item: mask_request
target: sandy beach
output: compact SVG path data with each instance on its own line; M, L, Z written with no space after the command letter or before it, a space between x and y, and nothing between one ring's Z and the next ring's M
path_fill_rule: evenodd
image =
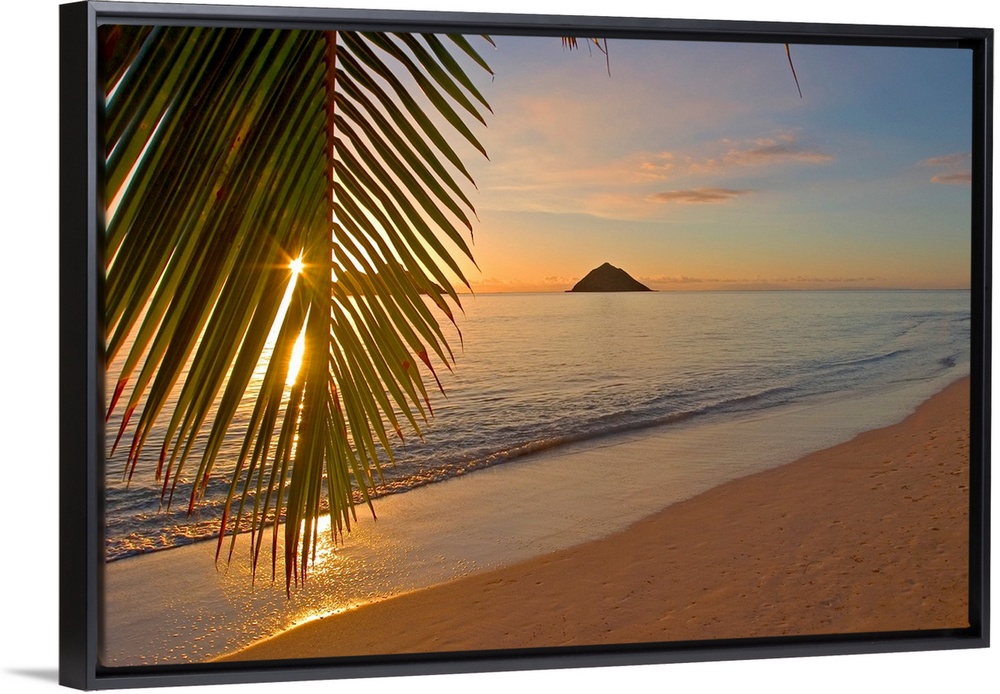
M969 381L966 377L929 399L901 423L857 435L849 441L806 456L795 462L728 482L643 519L611 536L308 622L228 656L234 659L272 659L746 637L967 627L969 436Z

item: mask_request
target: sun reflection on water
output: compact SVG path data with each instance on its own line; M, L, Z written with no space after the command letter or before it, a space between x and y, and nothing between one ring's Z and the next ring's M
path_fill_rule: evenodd
M305 329L303 328L294 344L289 362L288 371L286 379L286 386L290 386L294 384L301 368L305 350Z

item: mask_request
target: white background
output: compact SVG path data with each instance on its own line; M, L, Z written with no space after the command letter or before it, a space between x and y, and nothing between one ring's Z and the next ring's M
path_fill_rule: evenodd
M10 692L55 690L57 666L58 297L58 0L18 0L3 3L2 82L0 172L4 222L0 228L0 313L2 320L0 399L0 518L2 522L0 616L0 689ZM994 650L786 659L781 660L376 679L359 682L231 685L223 689L188 688L184 691L287 692L291 694L326 691L339 686L360 687L367 692L511 692L540 690L593 691L800 692L958 692L996 687L1000 662ZM841 0L837 2L701 0L694 2L655 3L632 0L600 3L589 0L482 0L476 5L455 0L360 0L344 2L263 0L267 5L365 7L530 13L641 16L782 21L997 27L1000 9L982 0L955 0L933 3L890 3L871 0Z

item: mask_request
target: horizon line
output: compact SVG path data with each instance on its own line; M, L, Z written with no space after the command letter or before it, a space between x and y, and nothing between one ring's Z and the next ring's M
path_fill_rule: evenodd
M646 291L575 292L570 289L530 289L471 291L467 288L456 288L456 293L465 296L473 296L483 294L631 294L729 292L850 292L873 291L935 291L972 292L972 287L859 287L855 286L825 287L789 287L769 286L763 287L743 286L741 287L723 287L650 289Z

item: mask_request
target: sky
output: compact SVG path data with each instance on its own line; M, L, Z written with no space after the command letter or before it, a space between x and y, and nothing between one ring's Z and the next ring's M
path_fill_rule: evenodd
M488 161L474 151L465 156L477 185L471 196L479 218L473 251L479 268L467 265L473 291L564 291L593 268L609 261L655 289L969 288L970 278L971 54L961 49L792 45L790 51L803 96L798 94L784 45L608 40L608 59L595 47L566 51L558 38L493 36L497 46L479 45L495 76L471 69L494 112L476 132L489 155Z

